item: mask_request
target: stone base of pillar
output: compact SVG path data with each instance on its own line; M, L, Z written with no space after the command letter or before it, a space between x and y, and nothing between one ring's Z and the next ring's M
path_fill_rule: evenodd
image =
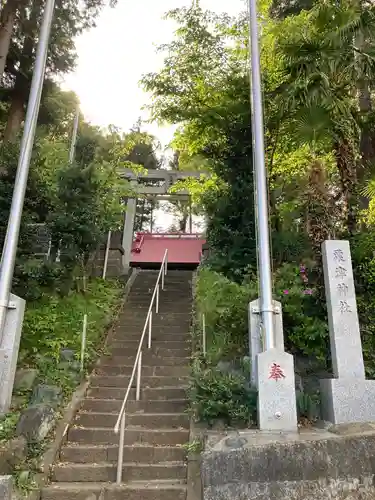
M324 379L320 381L322 406L322 415L323 419L334 424L362 423L365 422L375 421L375 380L367 380L360 378L339 378L337 379Z
M0 498L3 500L12 500L13 486L12 476L0 476Z
M260 430L271 431L277 431L296 432L298 427L295 382L294 363L293 356L279 349L271 349L257 355L256 360L257 385L258 389L258 422Z
M6 413L9 409L11 402L14 380L17 364L20 340L22 329L26 301L16 295L10 294L10 301L14 307L8 309L4 329L4 334L2 344L0 347L0 415Z
M249 336L249 341L251 365L251 381L253 385L256 385L256 356L264 351L264 339L262 338L261 327L261 318L259 306L260 301L257 299L249 303L248 312ZM277 349L284 351L284 341L282 315L282 307L281 303L277 301L273 301L274 313L274 322L275 344Z

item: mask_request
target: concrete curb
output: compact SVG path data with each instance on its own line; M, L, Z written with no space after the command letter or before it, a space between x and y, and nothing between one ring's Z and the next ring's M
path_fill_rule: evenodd
M187 500L203 500L203 491L201 477L201 453L197 451L189 451L187 461L188 461L187 468ZM202 451L204 444L204 428L197 428L192 418L190 424L190 435L189 444L199 441L202 445Z
M187 461L187 500L203 500L203 491L201 477L201 452L189 451ZM192 319L193 324L192 325L191 335L192 341L192 355L199 344L194 331L196 324L195 304L194 302L196 291L197 271L194 271L192 279L192 298L193 302ZM190 433L189 444L194 443L199 440L202 444L202 450L204 445L204 429L197 427L193 419L191 417L190 424Z

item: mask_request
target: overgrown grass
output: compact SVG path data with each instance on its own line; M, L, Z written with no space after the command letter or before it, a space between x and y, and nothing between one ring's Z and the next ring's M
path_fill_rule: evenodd
M19 368L31 367L39 369L38 382L46 384L52 384L61 388L65 400L69 397L81 379L81 375L71 366L65 367L61 365L61 349L68 348L74 350L77 359L80 353L83 318L84 313L88 315L87 346L85 365L89 369L91 362L98 356L98 348L107 328L117 313L121 300L123 288L118 280L110 280L92 279L85 294L74 292L64 297L46 294L38 301L27 304L24 321L18 365ZM13 437L22 406L26 405L31 393L16 394L25 396L24 405L13 405L11 412L3 416L0 421L0 442L5 442Z
M93 279L89 283L85 294L73 292L63 298L56 295L45 295L38 301L28 305L25 316L20 351L19 364L39 367L41 357L47 358L52 362L57 363L60 359L61 349L66 348L71 349L78 353L81 346L81 339L84 313L88 315L87 338L87 361L91 360L96 353L97 344L117 310L122 292L122 285L116 280L109 280Z
M202 315L205 315L207 342L207 359L214 363L224 359L231 359L248 355L248 303L257 297L256 285L252 283L241 285L228 279L221 274L213 271L209 268L203 267L198 271L195 292L196 326L195 331L200 337L202 332Z

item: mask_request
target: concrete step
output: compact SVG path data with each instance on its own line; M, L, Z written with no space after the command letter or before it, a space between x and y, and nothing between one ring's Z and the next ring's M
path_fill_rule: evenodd
M191 323L190 321L180 322L182 321L174 321L174 322L157 319L153 319L152 326L152 334L157 337L159 333L166 333L170 334L177 333L190 333ZM138 334L140 338L146 320L142 319L138 321L127 321L117 325L116 330L116 334L131 333Z
M174 330L170 328L166 327L165 329L161 328L155 328L153 325L152 332L152 338L158 341L162 341L163 340L168 341L170 340L183 341L191 339L190 329L188 328L178 330ZM112 340L114 342L129 340L130 341L136 341L139 343L143 329L143 328L130 330L132 329L125 327L118 327L114 333Z
M142 364L145 366L190 366L190 357L176 357L172 355L168 356L161 357L150 354L144 354L143 357ZM102 357L100 362L101 366L105 366L109 365L113 366L130 365L134 364L135 360L135 356L115 356L110 354Z
M174 387L185 386L189 384L189 379L186 377L157 376L149 377L142 375L141 384L141 388L149 388L166 387L170 386ZM116 375L118 376L106 375L95 375L91 377L91 385L97 387L117 387L127 389L130 380L130 376ZM133 382L133 387L136 387L136 376Z
M181 295L173 295L170 293L167 294L165 291L160 291L159 299L159 304L162 305L174 306L179 305L191 305L193 301L191 294ZM126 304L132 305L148 307L151 301L152 295L151 293L141 295L141 294L136 295L130 294Z
M167 297L171 299L174 297L181 299L185 298L188 300L192 300L192 291L190 286L176 286L173 284L165 284L164 291L160 289L160 296ZM155 286L155 282L151 283L146 283L139 285L134 284L129 295L129 298L137 297L149 297L151 301Z
M192 303L193 299L191 288L184 288L180 289L175 287L162 290L160 286L159 298L161 303L162 302L173 304L177 303L188 302ZM138 290L135 289L130 292L127 302L138 302L142 304L149 304L153 295L154 287L149 291L151 287L138 287ZM142 288L143 292L144 293L140 293Z
M90 463L86 464L68 463L61 463L54 466L52 477L53 481L62 482L112 482L116 481L116 465L109 463ZM165 463L152 464L132 463L124 463L123 470L123 482L134 481L164 480L169 479L182 480L186 479L186 464L179 462L167 462Z
M187 307L185 311L179 311L164 313L161 312L157 313L153 310L153 320L163 320L168 323L172 320L182 321L186 321L191 320L192 316L191 309L190 311ZM124 321L128 321L134 319L138 320L143 318L145 319L148 312L148 307L139 308L131 307L133 308L126 309L119 315L118 320L119 325Z
M81 463L100 463L104 462L117 464L118 458L118 445L92 445L72 445L64 446L60 452L60 459L62 462ZM128 462L139 463L180 462L184 462L187 456L187 452L183 447L169 446L158 446L156 447L144 445L145 446L124 446L124 459Z
M179 429L184 428L188 429L190 424L189 416L185 413L171 413L167 414L157 413L140 413L138 414L126 413L126 424L135 427L143 427L149 429L161 429L165 428L170 429ZM76 417L74 423L75 426L90 428L114 428L118 417L117 413L89 412L80 412Z
M152 350L157 349L163 348L172 349L187 349L191 343L191 339L189 338L181 340L172 338L173 336L166 340L157 338L152 335ZM141 336L141 333L137 338L133 339L116 340L112 340L110 346L111 349L122 349L129 348L138 349L139 344Z
M128 401L126 408L127 413L184 413L188 407L188 402L185 398L180 400L172 400L164 401L158 400L136 401ZM117 413L121 410L122 400L108 399L98 399L86 398L83 402L81 409L87 412L91 411L96 412Z
M191 350L186 344L184 348L163 347L159 347L156 345L152 345L150 349L148 349L147 344L147 339L144 340L144 346L143 355L145 359L149 356L168 357L187 357L191 354ZM109 352L114 356L136 356L139 347L116 347L108 346Z
M153 310L154 316L159 314L166 315L178 315L176 314L186 315L190 312L191 314L192 304L187 304L185 300L182 304L172 304L160 303L158 313L155 312L155 307ZM132 303L128 303L125 307L123 314L126 318L132 315L130 313L138 313L140 317L143 312L145 316L148 312L149 304L140 305Z
M190 373L190 366L142 366L142 374L144 377L161 376L169 376L173 377L178 376L187 377ZM126 366L120 365L100 365L96 368L95 373L99 375L126 375L130 376L134 367L130 365Z
M169 313L188 314L192 312L192 300L186 297L177 297L171 296L169 299L163 295L160 295L159 300L159 312L156 313L156 298L153 307L153 313L159 314L163 312L162 309L165 309ZM143 312L147 313L151 302L151 296L140 295L139 297L131 298L125 303L122 312L119 314L122 316L127 315L133 311L138 312Z
M127 427L125 434L125 445L146 444L156 446L172 446L181 445L187 443L189 438L189 429L147 429ZM68 431L68 441L72 443L90 444L94 443L101 444L114 444L118 445L119 439L119 435L114 433L113 429L109 428L87 428L71 427Z
M170 287L176 289L191 289L192 285L190 279L185 279L178 277L168 277L168 274L164 279L164 288L167 289ZM150 277L140 279L136 279L133 286L141 289L142 288L150 287L155 288L157 281L157 275L153 276L155 277L150 276ZM160 286L162 286L162 280L159 280Z
M170 481L164 481L152 482L149 481L145 482L136 482L119 485L112 484L104 485L100 483L58 483L45 487L42 491L41 500L186 500L187 491L185 485Z
M163 388L159 387L155 388L141 388L141 401L150 400L167 400L186 399L186 394L187 386L185 387L169 387ZM114 387L109 388L107 387L90 387L86 395L90 398L123 400L125 396L126 390L127 389ZM130 400L135 400L135 389L133 389L130 394Z
M168 318L169 314L165 314L163 318L159 315L153 315L152 322L152 330L158 330L167 328L169 333L172 329L176 329L176 331L181 331L181 329L185 329L188 333L190 331L191 323L191 318L184 315L184 318L179 318L175 315ZM128 331L138 332L136 331L142 331L145 324L146 318L146 313L141 315L118 319L117 323L117 327L121 330L126 327Z

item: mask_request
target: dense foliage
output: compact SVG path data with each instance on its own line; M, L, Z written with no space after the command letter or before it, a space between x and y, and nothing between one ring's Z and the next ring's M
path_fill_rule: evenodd
M373 251L375 240L375 124L374 105L375 5L361 0L284 2L264 0L258 2L261 25L261 57L274 286L274 297L282 303L286 348L300 359L312 359L323 369L330 369L327 323L321 260L321 244L327 238L350 239L367 375L375 376L374 324L375 260ZM173 189L189 189L194 212L206 216L209 254L199 273L196 291L198 321L204 312L208 336L208 355L195 365L193 394L198 414L210 421L217 414L226 420L252 420L251 412L235 414L222 402L229 398L238 408L249 407L252 391L243 385L243 373L229 374L218 368L219 363L240 359L247 353L247 303L258 295L256 226L255 219L247 12L235 18L206 12L195 1L191 7L173 10L167 15L178 25L173 42L160 48L167 54L161 71L144 75L143 86L152 96L151 112L154 120L179 126L171 145L176 155L168 167L202 172L201 179L188 179ZM74 36L93 26L105 0L86 0L79 3L57 1L35 147L26 199L13 290L43 308L44 300L55 300L56 295L68 297L73 289L88 293L91 258L107 230L118 227L122 211L121 200L131 192L131 186L118 180L118 168L162 168L162 163L155 153L155 141L137 125L125 135L113 126L104 132L80 119L75 162L68 163L69 137L78 99L73 93L61 91L53 77L73 69L76 58ZM40 0L7 0L1 12L0 35L0 67L3 75L0 97L0 129L2 136L0 151L0 234L4 237L17 163L20 135L27 101L43 4ZM45 224L51 235L51 259L43 262L34 258L34 223ZM154 201L139 198L136 231L153 227ZM176 203L171 209L176 218L175 230L185 230L188 222L188 205ZM209 391L214 395L210 409L203 404Z
M119 177L119 169L159 168L160 162L156 153L157 145L153 137L142 131L141 121L125 134L113 125L104 130L90 124L80 115L74 161L69 160L73 124L79 102L74 92L63 91L57 83L57 78L74 69L77 57L75 42L77 35L92 27L104 6L116 4L111 0L85 0L81 2L56 0L42 97L25 201L12 290L27 301L19 364L38 368L42 382L72 387L77 383L71 372L64 374L59 368L62 349L72 349L77 357L80 348L83 314L88 314L88 345L87 358L91 359L106 325L115 314L121 291L120 283L97 281L96 258L109 230L115 231L121 227L125 208L124 199L133 193L131 185ZM45 2L38 0L7 0L1 4L0 19L0 66L1 76L0 105L0 243L2 247L5 238L20 149L20 143ZM141 228L146 226L149 218L139 222Z
M269 178L269 197L274 285L274 297L282 303L286 347L298 360L308 358L323 370L331 369L320 244L327 239L350 239L366 368L369 377L375 374L373 317L375 285L373 278L374 255L375 183L373 179L375 162L374 67L375 41L374 35L375 7L371 3L358 0L281 3L267 0L258 3L261 26L261 55L267 166ZM219 360L239 358L247 353L247 303L258 294L250 117L249 84L248 15L244 13L235 18L214 15L193 4L192 8L176 9L168 14L179 24L173 42L160 50L168 51L162 71L144 76L143 84L153 97L151 108L155 119L179 125L172 145L178 153L180 169L201 169L201 180L188 180L180 185L190 190L195 204L207 218L207 236L210 254L198 274L196 297L199 333L201 314L205 313L208 338L207 361L212 364L209 385L217 378L216 367ZM221 383L212 388L213 398Z

